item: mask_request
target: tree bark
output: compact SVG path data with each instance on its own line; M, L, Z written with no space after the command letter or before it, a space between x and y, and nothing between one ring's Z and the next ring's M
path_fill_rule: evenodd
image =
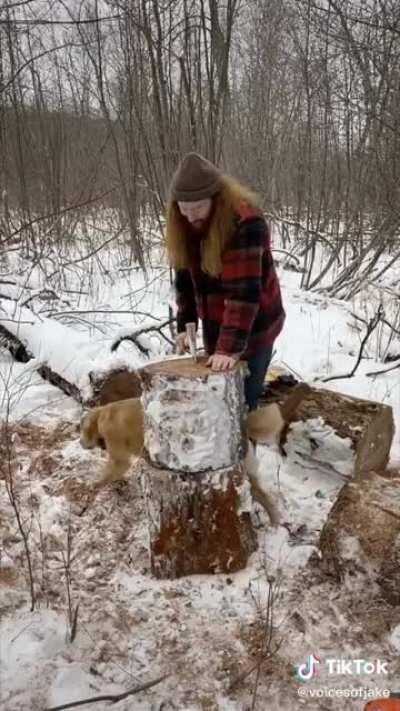
M349 439L354 453L354 461L353 476L362 477L364 473L374 469L379 471L384 469L388 463L394 434L394 424L392 408L381 403L360 399L325 389L312 387L302 383L292 387L277 382L271 384L270 392L264 402L278 402L289 431L291 422L320 418L343 439ZM317 460L319 454L318 443L314 442L314 455ZM285 432L285 441L289 433Z
M187 357L149 365L141 370L145 429L145 460L143 464L142 480L149 528L151 568L157 578L170 578L193 574L230 573L245 567L249 555L256 546L250 518L251 504L250 487L242 460L246 454L247 443L245 435L243 378L241 366L225 373L214 373L205 366L205 358L196 363Z
M224 468L238 464L246 454L245 409L242 370L240 366L231 371L218 373L205 366L206 358L195 364L191 358L167 360L142 368L140 372L143 385L143 404L145 415L145 445L151 462L158 466L173 470L194 472Z
M250 486L242 465L217 470L194 473L186 473L157 468L144 462L142 478L150 538L150 556L152 573L159 578L174 578L186 575L198 574L231 573L245 568L249 554L256 549L255 538L250 520L251 504Z
M347 575L364 575L373 595L375 583L379 585L380 595L390 604L398 606L400 602L400 575L399 571L400 551L400 497L399 493L400 475L399 470L387 471L377 473L369 472L362 481L350 482L343 487L322 530L319 543L320 555L318 565L325 574L334 576L339 582Z

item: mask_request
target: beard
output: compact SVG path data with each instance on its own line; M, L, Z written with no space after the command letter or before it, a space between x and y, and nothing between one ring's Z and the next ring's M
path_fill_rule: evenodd
M207 218L195 220L192 224L185 217L184 219L186 223L188 235L195 237L200 240L206 237L213 217L214 211L214 206L212 206L211 210Z
M190 223L190 228L193 232L198 233L203 233L205 230L206 225L207 227L208 220L206 219L200 219Z

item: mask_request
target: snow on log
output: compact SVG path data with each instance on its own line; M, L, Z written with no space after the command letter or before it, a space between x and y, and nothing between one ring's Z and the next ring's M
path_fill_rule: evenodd
M343 487L330 513L321 533L319 545L321 557L318 565L327 574L332 575L338 580L342 580L346 574L365 576L372 593L374 589L392 605L400 605L400 471L386 471L381 474L371 472L365 473L362 479L350 482Z
M242 460L246 452L245 411L242 368L239 366L228 372L214 372L205 366L205 358L196 363L189 358L177 358L145 366L140 372L143 386L142 399L145 417L145 447L152 463L158 466L179 471L199 472L210 469L214 470L235 465Z
M244 417L245 413L242 366L223 373L215 373L205 366L205 358L196 363L187 358L177 358L145 366L140 372L143 385L142 401L144 410L146 459L142 466L144 495L148 519L152 573L161 579L199 573L235 572L245 566L249 555L256 547L250 519L251 502L250 487L242 462L247 446Z
M337 433L341 438L350 440L355 454L354 470L355 476L361 476L370 469L380 470L385 468L388 462L394 434L394 424L392 407L376 402L357 398L323 389L311 388L308 395L301 402L296 412L295 419L309 419L315 417L319 417Z
M310 387L300 383L297 387L275 386L270 401L279 402L285 420L290 423L292 432L287 451L295 448L297 455L322 462L325 455L330 457L328 464L335 466L332 456L334 449L338 450L337 438L347 442L351 452L352 460L349 475L362 476L369 470L383 470L387 465L394 434L394 424L392 407L380 403L353 397L321 388ZM297 428L294 423L305 422L308 426L296 435Z
M82 402L82 395L78 387L53 370L48 366L39 362L36 368L37 372L42 378L58 388L68 395L72 397L79 402ZM15 335L6 329L4 325L0 324L0 345L4 345L18 362L26 363L34 360L33 354L28 350L23 342Z
M135 365L105 350L103 343L101 349L97 341L86 336L53 319L37 317L30 309L2 302L0 316L0 344L7 348L15 359L20 362L38 361L34 366L39 374L45 379L79 402L89 406L111 402L116 400L140 396L141 386Z
M249 555L257 548L250 518L251 504L250 486L242 465L211 471L195 473L185 473L157 468L147 463L142 464L142 478L150 538L150 553L152 573L159 578L173 578L194 574L231 573L245 568Z

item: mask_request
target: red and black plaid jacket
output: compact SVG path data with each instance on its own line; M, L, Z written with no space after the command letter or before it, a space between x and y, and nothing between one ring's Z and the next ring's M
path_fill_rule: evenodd
M233 236L226 246L222 258L223 265L220 277L212 277L201 270L199 252L190 269L177 270L175 284L177 299L177 319L178 333L184 331L186 323L202 320L204 345L208 354L240 355L243 359L248 359L272 344L282 329L285 317L281 299L280 287L270 249L270 238L268 225L262 215L246 207L240 213Z

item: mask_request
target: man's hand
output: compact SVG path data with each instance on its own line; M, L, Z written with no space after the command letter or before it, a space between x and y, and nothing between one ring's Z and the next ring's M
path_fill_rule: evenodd
M210 356L205 366L211 367L212 371L224 371L232 369L238 361L238 357L234 356L230 356L219 354L214 354Z

